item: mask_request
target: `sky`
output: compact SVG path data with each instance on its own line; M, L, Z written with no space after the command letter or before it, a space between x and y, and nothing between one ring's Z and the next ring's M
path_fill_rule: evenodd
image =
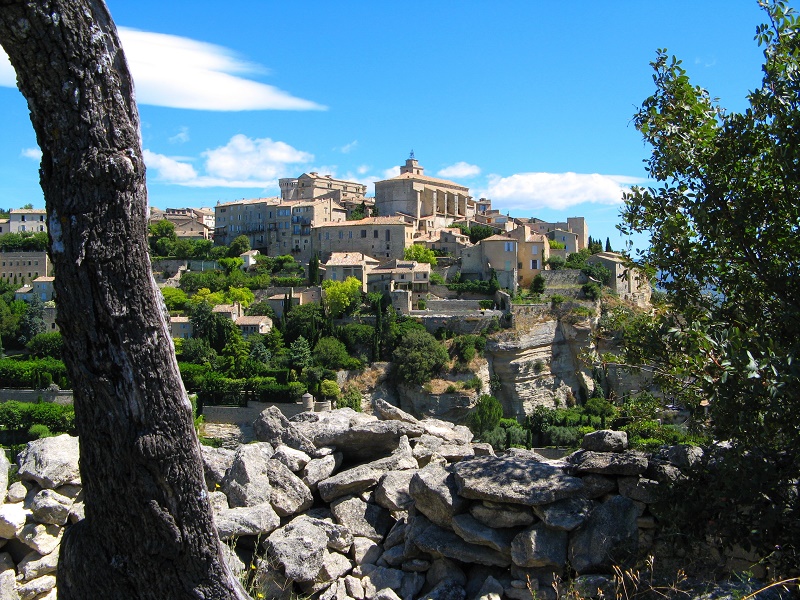
M314 171L368 184L368 195L374 195L373 182L395 176L412 151L427 175L450 179L470 188L472 196L492 198L493 207L514 216L556 221L584 215L591 235L619 249L626 243L616 229L624 191L632 185L648 185L644 163L650 152L631 122L635 111L654 90L650 64L659 47L680 58L693 83L709 90L728 110L743 110L748 92L760 84L763 54L754 39L756 26L766 19L756 0L574 0L568 3L522 0L398 3L352 0L346 2L249 0L170 0L107 0L133 75L140 115L150 205L162 208L213 206L218 202L279 195L277 179ZM38 177L39 152L25 102L16 88L13 70L0 50L0 208L45 207Z

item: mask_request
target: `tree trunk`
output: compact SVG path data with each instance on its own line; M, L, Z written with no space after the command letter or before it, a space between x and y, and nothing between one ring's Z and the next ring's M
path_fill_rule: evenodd
M0 40L17 72L19 88L27 99L42 156L40 176L47 206L51 258L55 267L59 325L65 342L64 357L74 388L76 424L80 439L80 465L85 497L85 520L68 529L61 545L58 575L59 598L247 598L223 560L205 488L199 445L193 426L190 402L181 382L161 296L152 277L146 242L147 199L138 118L131 80L112 19L102 0L0 0Z

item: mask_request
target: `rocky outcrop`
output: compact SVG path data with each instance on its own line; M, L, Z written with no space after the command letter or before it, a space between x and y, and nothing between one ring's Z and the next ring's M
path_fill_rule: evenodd
M258 429L270 440L241 446L235 452L203 449L212 512L230 563L258 597L288 599L297 593L326 600L353 600L437 598L530 598L530 589L539 597L556 600L550 583L569 569L584 577L586 587L607 580L615 565L625 565L650 543L657 523L647 504L657 498L658 477L680 474L679 466L689 465L697 456L687 448L662 453L651 465L649 456L627 450L627 438L618 432L599 432L586 437L584 448L562 461L550 461L532 451L518 450L495 456L473 442L469 430L432 419L419 420L390 405L376 402L374 417L343 409L324 414L303 413L287 421L265 410ZM17 458L22 481L10 485L0 508L0 535L14 552L0 553L0 598L54 598L59 544L65 528L83 518L82 495L77 468L77 439L65 436L31 443Z

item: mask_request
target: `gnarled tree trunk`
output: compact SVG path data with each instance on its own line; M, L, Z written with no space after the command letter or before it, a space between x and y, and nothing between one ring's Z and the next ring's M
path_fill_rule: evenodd
M138 118L131 80L112 20L102 0L0 0L0 40L17 72L19 88L28 101L32 122L43 154L40 175L47 206L51 258L55 267L59 325L65 341L64 357L74 386L86 519L68 529L61 546L58 576L59 598L247 598L222 559L205 488L198 440L193 428L191 407L178 372L163 303L152 277L146 242L147 199Z

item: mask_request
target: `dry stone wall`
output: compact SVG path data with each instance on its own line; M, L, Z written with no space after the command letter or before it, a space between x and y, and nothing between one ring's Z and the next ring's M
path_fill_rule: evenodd
M539 598L556 600L552 582L572 569L591 591L610 584L613 565L626 564L651 548L657 523L649 508L661 483L680 476L679 468L698 458L690 448L676 448L659 459L629 449L623 432L601 431L586 436L581 449L563 460L549 460L532 451L515 449L497 457L487 444L474 443L469 429L434 419L419 420L382 400L375 401L372 416L344 409L321 413L301 413L289 420L273 407L263 411L252 426L259 441L232 449L203 447L205 475L217 527L233 569L250 583L255 597L287 599L298 593L328 600L416 599L421 598L530 600L532 590ZM0 484L6 498L0 509L0 598L55 599L57 554L64 529L83 518L77 439L66 435L31 442L17 458L21 481L7 485L8 462L0 466Z

